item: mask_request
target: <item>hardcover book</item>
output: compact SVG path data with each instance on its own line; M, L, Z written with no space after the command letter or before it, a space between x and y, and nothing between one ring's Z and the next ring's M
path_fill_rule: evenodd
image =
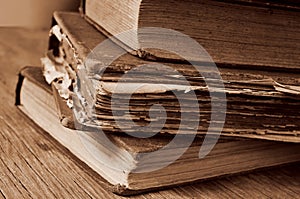
M91 130L75 130L62 126L58 119L56 103L52 94L52 89L44 80L41 67L25 67L20 72L19 80L16 92L16 104L27 116L85 163L107 180L108 186L115 193L123 195L129 195L172 186L189 183L230 174L248 171L255 169L298 161L300 158L300 148L299 144L249 139L237 139L225 137L221 137L211 152L204 158L199 158L199 150L203 143L203 136L198 136L186 150L184 140L185 136L181 137L172 148L165 148L166 145L172 141L173 137L167 136L156 136L145 139L136 138L131 136L101 133ZM184 152L181 157L168 164L164 164L176 156L184 148Z
M109 36L114 35L118 43L128 48L134 54L146 59L170 61L182 60L183 58L172 53L149 47L149 43L154 42L149 36L149 31L142 28L153 27L175 30L185 34L194 39L204 47L212 57L217 64L228 65L237 65L241 68L245 67L249 67L257 69L277 67L278 68L288 68L299 71L300 60L298 54L299 54L300 22L300 6L299 1L286 1L234 0L229 1L213 0L190 0L186 1L178 0L136 0L132 1L124 0L86 0L82 3L84 6L84 16L88 20L103 33ZM165 45L176 43L184 48L192 47L182 44L180 37L170 34L162 38L167 41ZM190 59L196 61L201 61L200 57L196 57L191 54ZM126 37L119 36L119 34L130 31Z
M265 70L251 70L229 67L219 67L221 79L214 79L214 71L210 71L209 67L203 66L203 74L208 73L211 78L203 77L188 64L163 63L173 70L165 70L156 62L145 61L129 54L125 54L109 64L105 60L110 58L110 52L92 50L105 41L112 45L112 49L122 50L90 25L76 13L55 12L54 21L51 33L49 50L47 57L43 59L45 74L63 98L69 101L75 112L75 119L82 125L90 127L100 127L108 132L121 134L125 131L137 135L144 133L149 134L153 130L162 134L194 134L196 128L196 134L205 134L208 130L212 121L212 114L224 115L224 110L218 108L224 108L223 100L215 99L218 109L212 109L212 93L226 93L226 119L215 122L224 122L221 135L264 139L291 142L299 142L299 86L298 74L287 70L281 72ZM224 84L224 89L215 88L210 92L207 83ZM153 66L142 71L138 71L139 66L148 65ZM161 116L162 108L153 106L157 104L163 106L167 115ZM73 82L77 81L76 72L81 86L71 86ZM185 84L184 79L178 75L178 71L189 81L189 85ZM154 121L152 129L142 128ZM220 129L212 129L209 133L215 134ZM190 117L182 117L182 113L188 113ZM191 97L190 92L195 93L195 98ZM161 127L161 123L165 118L165 125ZM135 75L129 75L133 70ZM122 79L126 73L126 80ZM148 114L151 108L152 115ZM69 82L66 86L63 82ZM181 125L182 120L186 123Z

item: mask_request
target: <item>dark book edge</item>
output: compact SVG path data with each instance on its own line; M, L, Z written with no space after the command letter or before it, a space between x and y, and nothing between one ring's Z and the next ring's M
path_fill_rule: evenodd
M21 96L20 97L21 93L21 90L24 78L24 76L19 73L18 78L18 79L15 92L15 105L17 106L21 105L21 98L20 100Z
M21 93L23 82L25 77L34 83L41 87L48 92L51 93L51 89L49 85L47 84L43 78L42 72L42 68L40 67L28 66L24 66L20 71L18 77L18 81L16 86L15 95L15 105L17 106L22 104L21 101Z

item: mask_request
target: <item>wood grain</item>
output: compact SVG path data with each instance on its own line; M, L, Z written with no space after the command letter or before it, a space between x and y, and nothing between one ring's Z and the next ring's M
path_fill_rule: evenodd
M14 106L14 90L17 79L18 70L23 66L28 64L35 65L39 64L39 60L47 46L47 32L43 31L36 31L17 28L0 28L0 60L1 64L0 83L0 190L0 198L124 198L113 194L106 188L104 180L79 160L26 117ZM131 198L221 198L245 198L249 197L254 198L295 198L299 196L300 192L300 163L292 165L244 174L244 175L233 176L182 187L130 197Z

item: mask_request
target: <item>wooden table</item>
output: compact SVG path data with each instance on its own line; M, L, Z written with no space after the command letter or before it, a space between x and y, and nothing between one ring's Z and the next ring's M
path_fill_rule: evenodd
M1 64L0 83L0 162L0 198L7 198L123 198L115 195L104 188L105 181L98 175L81 162L62 146L51 137L23 115L14 105L14 92L18 71L22 66L29 65L40 65L39 59L47 47L47 31L37 31L18 28L0 28L0 60ZM133 198L270 198L295 198L300 196L300 162L290 165L262 170L241 175L237 175L186 186L130 197Z

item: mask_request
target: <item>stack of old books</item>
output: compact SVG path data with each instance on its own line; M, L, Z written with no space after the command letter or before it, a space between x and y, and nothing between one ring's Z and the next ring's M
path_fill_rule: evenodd
M296 1L282 1L238 0L227 2L210 0L198 1L165 0L165 1L86 0L82 2L80 13L55 12L49 38L49 49L42 61L43 67L26 67L20 72L16 104L33 120L84 162L106 179L116 193L123 194L134 194L159 188L172 186L255 169L293 162L300 161L300 75L300 4Z

